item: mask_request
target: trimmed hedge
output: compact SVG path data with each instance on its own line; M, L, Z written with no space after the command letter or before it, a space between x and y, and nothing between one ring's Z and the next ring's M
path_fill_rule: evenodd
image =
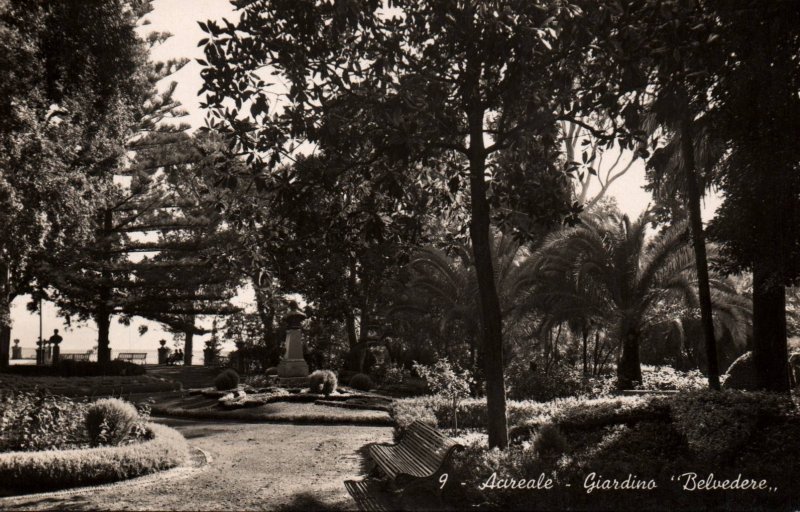
M181 434L166 426L151 423L147 425L153 438L143 442L120 446L70 450L54 450L30 452L0 453L0 494L11 495L23 492L39 492L107 483L128 479L175 467L188 458L188 445Z
M221 391L234 389L238 387L240 380L239 374L234 370L230 369L226 369L217 376L214 381L214 385L216 389Z
M368 391L374 388L374 384L371 378L367 374L358 373L351 378L349 382L350 386L355 389L362 391Z
M28 376L86 377L107 376L134 376L143 375L147 372L144 366L125 361L113 360L107 363L101 363L94 361L61 360L56 365L13 365L3 369L3 373Z
M85 420L86 429L93 445L117 445L127 439L136 424L140 421L139 414L135 407L131 404L115 398L98 400L90 405L87 410Z
M181 390L181 383L150 375L130 376L61 377L53 376L17 376L0 373L0 390L36 392L36 390L48 390L53 394L67 396L83 396L126 395L130 393L151 393Z

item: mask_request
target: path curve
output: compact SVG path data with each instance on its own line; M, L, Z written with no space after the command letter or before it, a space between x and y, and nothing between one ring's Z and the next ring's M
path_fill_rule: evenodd
M0 508L11 510L67 509L72 510L349 510L356 506L342 483L365 473L361 451L368 442L391 442L392 428L379 426L304 425L253 423L156 418L155 420L179 430L192 446L209 454L213 462L186 478L159 480L141 486L129 485L14 498L11 504L0 503Z

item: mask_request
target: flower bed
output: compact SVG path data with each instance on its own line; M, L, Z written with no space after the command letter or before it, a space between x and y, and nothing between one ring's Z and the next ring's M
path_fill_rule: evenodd
M168 398L154 404L152 410L154 414L202 419L216 419L311 424L391 425L392 419L387 411L377 410L347 409L311 403L288 402L283 400L232 409L220 407L218 400L196 394L181 398ZM323 398L321 395L311 395L317 399Z
M145 441L119 446L98 447L85 449L53 450L1 453L0 461L0 495L10 495L28 492L47 491L82 486L102 484L131 478L174 467L185 461L188 455L188 445L179 432L162 425L148 423L147 428L151 438Z

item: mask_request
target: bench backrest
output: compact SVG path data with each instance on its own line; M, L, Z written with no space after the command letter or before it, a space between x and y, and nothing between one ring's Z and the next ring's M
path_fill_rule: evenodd
M146 362L147 353L119 353L116 359L123 361L139 361Z
M64 354L60 354L60 358L63 360L89 361L91 355L84 353L68 353Z
M415 421L410 425L401 439L399 445L406 449L416 458L423 461L428 461L433 464L441 464L441 462L455 446L460 446L457 442L443 435L439 431L427 424L419 421Z

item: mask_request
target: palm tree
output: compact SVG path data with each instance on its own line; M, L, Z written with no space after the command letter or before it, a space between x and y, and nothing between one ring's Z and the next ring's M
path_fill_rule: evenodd
M672 135L671 140L663 147L657 149L647 165L656 197L682 197L689 217L698 278L701 320L706 347L709 385L711 389L720 389L719 372L707 253L701 211L701 199L709 183L708 174L724 153L725 148L721 141L713 137L714 130L709 125L708 115L695 118L690 109L690 101L684 87L678 87L675 92L665 94L651 106L646 125L652 132L657 127Z
M454 246L449 256L444 250L433 247L423 248L412 257L407 267L411 278L397 293L398 299L386 314L390 316L406 312L421 314L429 313L435 305L441 312L439 328L442 333L455 322L461 322L469 338L472 365L476 360L476 345L481 328L479 304L478 284L472 260L472 251L468 244ZM529 250L511 236L497 232L493 235L492 260L503 319L517 319L528 310L529 302L525 298L535 280L535 269Z
M692 307L697 303L696 274L692 250L687 243L688 233L686 222L680 223L668 229L649 244L645 243L646 228L650 218L649 212L644 212L634 223L626 216L593 217L587 216L582 224L550 235L535 254L544 285L536 291L541 300L564 308L576 308L580 315L599 315L612 325L620 350L617 368L618 385L619 389L630 389L636 381L641 382L641 369L639 357L639 344L651 309L662 302L681 301Z
M710 280L713 285L711 292L713 308L713 321L719 360L730 363L747 350L747 343L752 333L752 311L748 297L741 294L736 285L730 277L720 280L712 276ZM699 339L689 333L703 333L702 319L697 315L699 304L699 296L690 295L683 304L666 304L661 308L654 310L647 322L648 340L656 344L666 339L677 345L677 350L674 354L699 366L708 365L707 355L702 350L705 344L705 338ZM651 350L658 350L657 346L652 346ZM715 253L712 248L711 255Z

